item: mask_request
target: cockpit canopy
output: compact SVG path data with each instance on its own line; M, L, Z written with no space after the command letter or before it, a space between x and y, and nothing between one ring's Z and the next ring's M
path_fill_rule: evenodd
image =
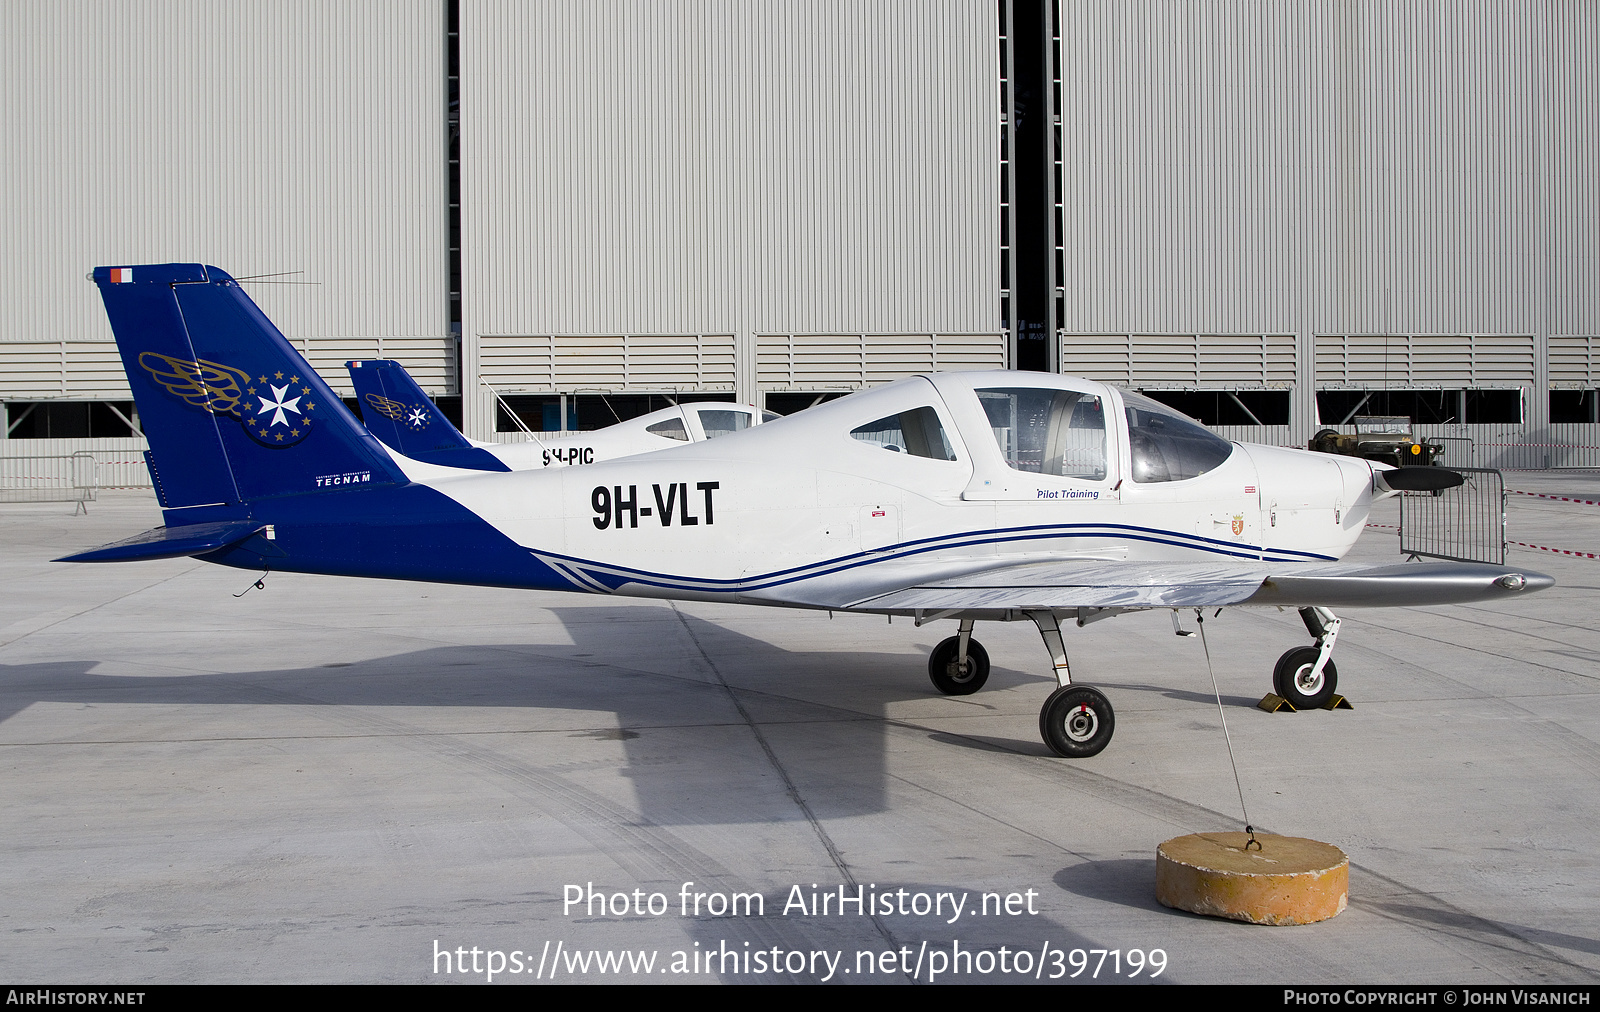
M954 462L969 456L980 471L977 493L1009 495L1021 486L981 471L1002 464L1013 472L1087 482L1108 482L1114 477L1144 484L1179 482L1210 473L1229 459L1236 447L1174 409L1141 394L1091 381L1039 374L978 372L933 374L920 380L906 380L810 410L846 415L844 430L853 441L915 459Z

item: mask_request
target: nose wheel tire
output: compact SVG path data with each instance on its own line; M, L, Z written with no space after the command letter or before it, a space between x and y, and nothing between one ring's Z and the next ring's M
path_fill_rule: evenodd
M1081 685L1059 687L1046 701L1040 713L1040 730L1044 741L1056 754L1068 758L1087 758L1099 754L1109 743L1114 733L1114 714L1110 703L1102 693L1092 687Z
M1337 685L1337 671L1332 659L1328 661L1320 675L1313 675L1319 651L1316 646L1293 648L1282 655L1275 667L1273 681L1276 693L1297 709L1321 708L1334 695Z
M952 636L939 643L930 654L928 669L930 678L937 690L946 695L967 695L977 692L985 683L990 673L990 662L986 651L977 640L969 638L966 663L964 667L958 663L959 645L958 637Z

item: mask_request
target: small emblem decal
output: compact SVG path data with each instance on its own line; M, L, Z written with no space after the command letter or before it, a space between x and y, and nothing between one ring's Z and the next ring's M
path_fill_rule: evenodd
M373 393L367 393L365 397L366 402L381 414L416 431L420 431L428 426L430 418L425 409L419 406L413 406Z
M1232 520L1232 531L1234 536L1240 536L1244 533L1245 523L1242 515L1235 515Z

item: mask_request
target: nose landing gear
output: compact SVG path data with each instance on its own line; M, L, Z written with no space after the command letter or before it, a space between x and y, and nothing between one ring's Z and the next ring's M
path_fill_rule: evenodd
M1298 610L1308 630L1316 639L1315 645L1290 649L1282 655L1275 666L1273 680L1275 692L1297 710L1321 707L1334 697L1337 685L1337 670L1330 657L1341 622L1329 609L1308 607Z

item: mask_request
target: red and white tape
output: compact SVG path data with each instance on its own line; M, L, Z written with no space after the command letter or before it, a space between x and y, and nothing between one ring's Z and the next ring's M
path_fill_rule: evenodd
M1575 551L1552 548L1513 541L1507 544L1515 545L1541 551L1569 556L1592 559L1600 559L1600 554L1588 552Z
M1510 489L1509 491L1515 494L1587 505L1600 505L1600 500L1586 500L1568 497L1537 493L1528 492L1520 490Z
M1510 541L1506 544L1557 554L1575 557L1600 560L1600 553L1585 552L1553 548L1521 542ZM1393 531L1400 531L1397 526L1391 525L1368 523L1366 527L1385 529Z

